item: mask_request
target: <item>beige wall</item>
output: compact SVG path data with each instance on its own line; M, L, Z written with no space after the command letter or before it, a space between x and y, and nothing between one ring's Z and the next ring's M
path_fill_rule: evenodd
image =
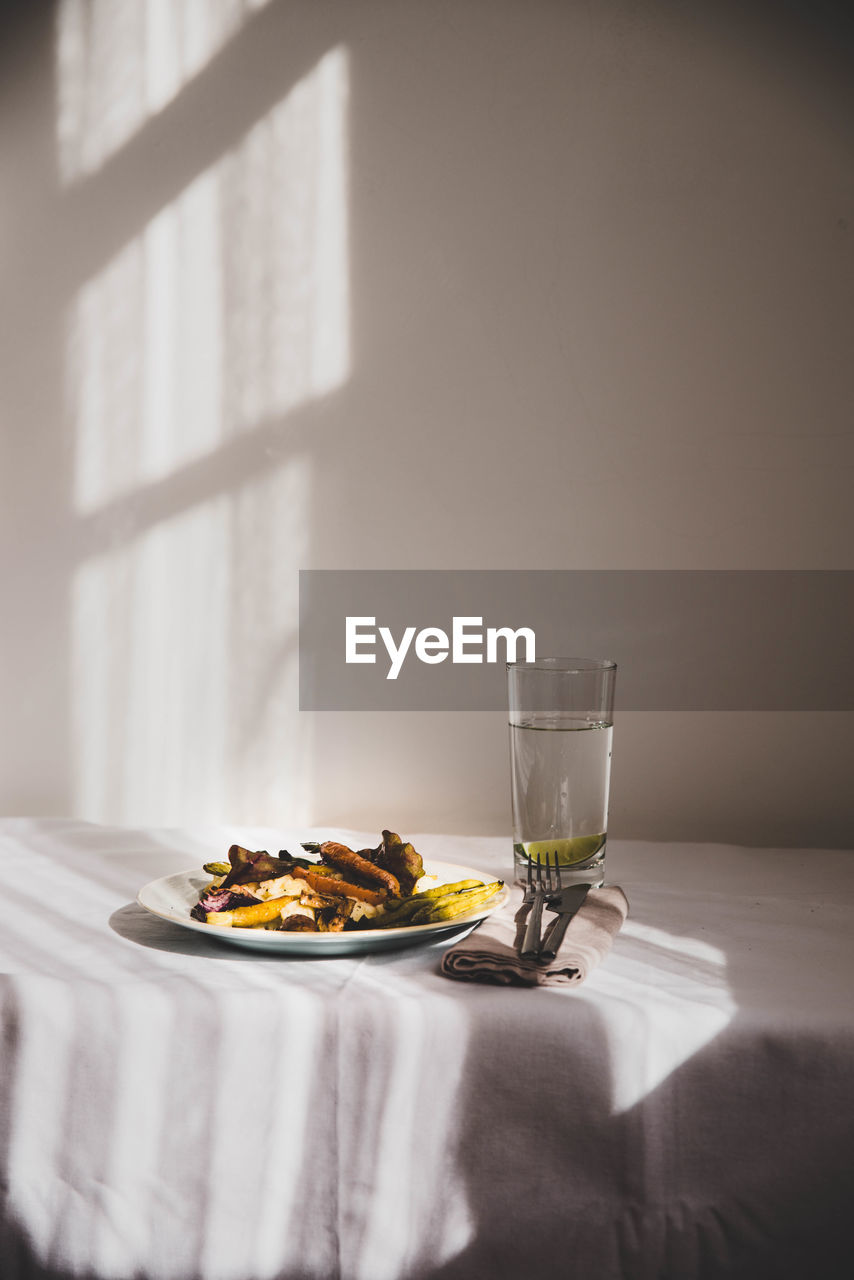
M845 32L791 19L758 5L525 0L82 2L20 6L3 22L3 376L0 537L3 590L0 811L154 823L317 821L408 830L502 831L507 824L507 733L499 715L301 715L296 708L296 571L301 567L852 568L854 167ZM852 715L625 714L615 736L612 828L616 835L782 844L852 844Z

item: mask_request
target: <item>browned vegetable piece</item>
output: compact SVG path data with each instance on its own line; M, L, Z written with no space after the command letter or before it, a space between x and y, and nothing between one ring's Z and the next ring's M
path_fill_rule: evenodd
M369 889L351 883L342 879L323 875L299 866L295 866L291 873L295 878L304 879L315 891L328 896L338 896L351 898L367 902L372 905L378 905L386 900L387 893Z
M389 871L375 864L346 846L337 842L331 841L319 845L318 850L322 859L334 868L386 889L389 895L395 897L400 897L400 885L397 878Z
M299 914L292 914L283 918L279 926L279 930L298 932L309 931L314 932L318 931L315 921L305 915Z
M228 854L231 869L221 884L220 888L228 888L236 884L262 881L280 877L291 872L292 863L271 855L266 851L253 852L235 844L230 847Z
M345 898L339 898L327 902L323 909L316 912L316 919L319 931L337 932L342 931L353 910L354 900Z
M382 844L372 852L374 863L393 874L399 882L401 896L409 896L413 892L416 884L424 873L423 861L410 842L403 842L398 834L384 829L382 835Z
M307 887L300 895L299 901L301 906L317 910L327 909L338 900L327 896L323 896Z

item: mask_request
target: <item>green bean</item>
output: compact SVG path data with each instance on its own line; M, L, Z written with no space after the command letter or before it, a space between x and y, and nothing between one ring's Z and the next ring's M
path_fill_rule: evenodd
M424 904L411 916L410 924L432 923L440 920L450 919L491 899L503 886L503 881L495 881L477 888L470 889L457 893L450 893Z
M498 888L490 888L483 892L472 895L477 899L465 901L461 898L456 901L451 901L434 908L424 920L419 919L419 923L438 923L451 920L481 905L491 899L498 892ZM500 888L502 882L498 882Z
M393 900L386 904L384 914L389 915L402 913L406 915L424 904L457 892L482 887L483 882L471 879L437 886L431 888L398 900Z
M411 896L416 899L422 900L436 899L454 893L481 887L484 882L471 879L465 879L454 883L439 885Z
M485 884L481 881L468 879L448 884L439 885L401 899L387 901L379 915L362 918L356 927L364 929L376 929L402 927L452 918L479 905L494 896L503 886L503 881L498 880Z
M386 903L380 916L370 918L370 928L395 927L409 922L413 914L423 906L423 902L415 898L400 899L393 907Z
M205 872L213 876L226 876L231 870L231 866L229 862L214 861L204 863L203 868Z

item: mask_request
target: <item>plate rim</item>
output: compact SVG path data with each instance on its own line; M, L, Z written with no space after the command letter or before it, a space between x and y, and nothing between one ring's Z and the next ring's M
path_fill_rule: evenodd
M340 955L352 945L353 952L389 949L397 942L431 941L449 933L464 929L469 930L507 903L510 895L507 880L488 905L479 906L452 920L415 925L334 933L292 932L265 930L236 930L221 928L191 918L187 907L185 913L176 907L161 909L145 899L146 895L172 882L187 884L189 877L211 878L199 865L155 878L141 887L136 896L137 904L155 917L211 938L258 951L285 952L323 955L338 949ZM433 875L451 871L456 879L469 878L483 879L486 873L465 865L432 858L426 865L424 875Z

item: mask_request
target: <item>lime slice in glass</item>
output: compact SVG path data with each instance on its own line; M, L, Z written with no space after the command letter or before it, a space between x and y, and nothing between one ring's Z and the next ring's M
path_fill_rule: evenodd
M598 853L605 843L605 834L592 835L524 843L523 847L526 856L535 862L545 862L548 855L552 860L556 854L558 865L563 866L575 865L591 859Z

